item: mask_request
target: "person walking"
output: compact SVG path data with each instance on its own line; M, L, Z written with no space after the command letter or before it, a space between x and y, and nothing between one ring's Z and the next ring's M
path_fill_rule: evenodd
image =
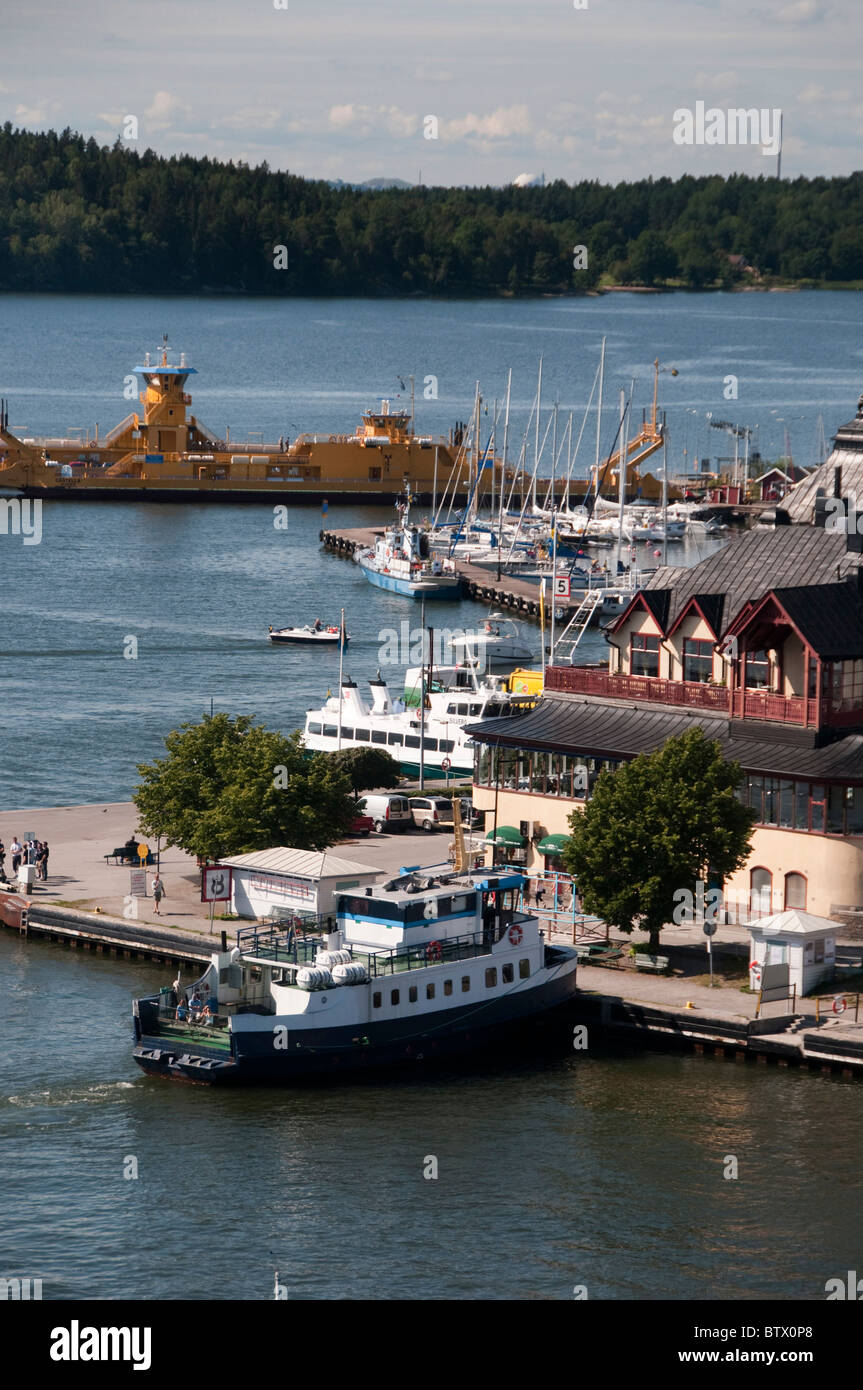
M10 845L10 850L12 857L12 871L13 877L16 877L20 866L23 851L23 847L18 838L16 833Z
M161 915L160 910L160 904L163 896L167 896L163 881L157 872L152 881L152 891L154 902L154 909L155 915Z

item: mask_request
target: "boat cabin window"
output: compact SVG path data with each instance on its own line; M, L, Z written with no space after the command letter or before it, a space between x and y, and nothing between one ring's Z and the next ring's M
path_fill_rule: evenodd
M356 917L363 918L373 915L375 919L383 919L391 921L402 921L402 908L398 903L380 899L371 900L368 896L346 896L339 899L339 911Z
M323 735L326 737L331 737L336 738L338 735L338 730L336 725L323 725Z
M494 988L497 984L497 969L494 967L489 967L485 973L485 982L487 988Z
M523 959L519 961L519 977L525 979L530 977L530 963L528 959Z
M380 1008L382 1004L382 995L380 991L373 992L372 1000L374 1008Z
M371 742L375 744L381 744L385 745L387 741L387 735L385 730L372 730Z
M357 728L355 731L355 741L368 742L370 741L370 734L368 729Z
M454 896L452 900L452 914L464 912L474 911L476 906L476 897L475 892L461 895Z
M461 988L462 992L470 992L470 976L465 975L461 977Z
M391 1005L398 1005L400 1001L400 993L399 989L392 989L390 995L390 1001Z
M417 986L410 986L408 998L410 1003L417 1002L418 996L418 990Z
M456 714L458 711L458 705L455 703L450 703L447 707L447 714Z
M354 732L353 728L342 725L342 739L354 739Z
M411 735L405 735L405 746L411 748L420 748L420 741L419 737Z
M502 965L502 982L505 984L513 983L514 979L514 967L512 963Z
M456 712L461 715L466 715L471 712L471 708L466 702L460 702L457 706Z
M455 746L454 740L440 740L439 745L439 751L449 753L453 751Z
M320 735L322 731L322 727L320 723L310 722L308 728L310 734L316 735Z
M433 999L435 996L435 987L434 983L430 983L426 985L426 999Z
M427 750L434 751L438 751L438 740L435 738L424 738L424 746Z
M453 984L452 980L444 980L444 986L443 991L445 996L451 996L453 992Z
M403 742L403 735L399 733L389 733L388 736L387 741L390 746L400 746Z

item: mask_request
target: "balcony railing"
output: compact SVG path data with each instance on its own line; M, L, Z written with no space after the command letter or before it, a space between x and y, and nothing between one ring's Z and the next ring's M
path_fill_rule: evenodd
M636 701L706 709L719 713L728 713L729 695L727 688L700 683L688 683L653 677L613 674L604 666L547 667L545 689Z
M803 696L785 696L762 690L733 690L705 683L691 683L652 677L615 674L603 666L548 667L545 684L546 691L557 690L632 701L701 709L739 719L749 719L812 727L834 722L834 713L823 699L820 710L816 699L810 699L805 710ZM852 722L848 712L837 712L835 722Z

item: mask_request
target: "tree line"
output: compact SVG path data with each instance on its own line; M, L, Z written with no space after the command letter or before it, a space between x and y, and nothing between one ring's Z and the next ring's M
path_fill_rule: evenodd
M543 187L425 187L365 191L259 167L184 155L167 158L122 144L104 146L73 131L30 133L7 123L0 128L0 289L10 291L149 293L221 292L266 295L473 295L571 293L612 284L727 288L767 280L833 284L863 279L863 172L841 177L785 180L738 175L647 179L610 186L597 181L553 182Z

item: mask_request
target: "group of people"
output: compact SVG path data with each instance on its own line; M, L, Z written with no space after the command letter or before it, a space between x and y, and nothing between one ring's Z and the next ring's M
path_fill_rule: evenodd
M15 833L10 844L8 853L11 857L11 880L6 876L5 862L8 852L0 839L0 882L7 883L17 878L20 866L26 864L35 866L35 878L43 881L47 881L49 852L49 843L37 839L29 840L23 845Z
M186 994L180 990L175 981L175 996L177 1000L175 1015L176 1019L181 1022L189 1022L199 1025L211 1025L216 1014L216 1005L214 999L208 998L205 1002L197 991L189 1000Z

